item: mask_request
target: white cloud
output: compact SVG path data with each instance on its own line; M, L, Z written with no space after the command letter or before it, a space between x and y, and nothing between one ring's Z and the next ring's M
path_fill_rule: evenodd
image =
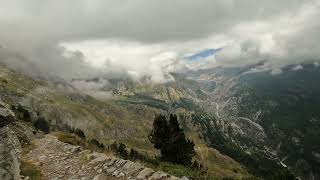
M172 79L169 73L185 70L186 68L195 69L199 69L213 67L215 61L213 56L199 63L198 62L192 63L187 63L183 58L186 53L195 52L208 47L221 47L230 42L223 36L218 36L216 37L212 37L205 40L191 41L188 41L182 44L179 42L174 42L151 44L145 44L133 41L109 39L99 40L92 40L69 42L63 42L59 44L72 54L75 52L81 52L84 56L84 60L96 68L110 72L118 70L125 72L132 77L137 80L145 76L149 76L153 82L164 82Z
M291 69L294 71L302 70L303 68L303 66L302 65L298 65L294 67Z
M276 68L274 69L271 70L273 71L269 72L273 75L278 75L282 73L282 70L280 68Z
M237 66L267 60L271 67L279 67L289 64L300 64L307 62L319 61L320 57L319 35L320 23L316 17L320 17L320 3L316 0L253 1L249 0L238 1L234 0L207 0L199 1L169 0L157 1L141 0L133 1L93 0L89 3L85 0L56 1L42 0L29 0L28 2L19 0L12 0L6 2L2 1L0 8L0 45L6 49L0 52L1 61L16 67L26 62L30 64L28 72L33 71L36 66L41 72L69 79L80 77L109 76L130 76L138 79L144 76L149 76L155 83L170 79L169 72L178 71L186 67L197 69L202 68L208 68L219 65ZM219 48L224 47L215 57L206 59L198 63L185 63L180 59L186 54L209 48ZM66 52L60 45L73 53ZM16 29L21 29L18 34Z
M61 43L61 46L65 47L68 51L72 52L81 51L84 55L86 61L94 67L107 71L114 71L121 70L137 80L145 76L149 76L153 82L162 82L170 79L169 73L177 70L182 67L180 67L178 56L176 52L171 52L169 51L161 45L145 45L135 42L122 41L108 40L110 41L105 40L101 41L88 41L72 43Z
M101 79L87 80L73 80L71 81L71 85L77 89L81 90L82 92L87 94L93 97L100 99L109 99L113 97L112 92L108 89L111 87L109 81L105 79L99 78Z

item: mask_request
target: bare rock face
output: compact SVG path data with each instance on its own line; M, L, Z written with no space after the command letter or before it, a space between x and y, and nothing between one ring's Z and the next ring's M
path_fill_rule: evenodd
M0 100L0 128L1 128L5 126L6 126L14 121L14 117L15 117L14 113L10 110L10 106Z
M160 171L155 172L150 178L149 176L149 180L165 179L168 179L170 177L167 173Z
M14 122L14 113L10 110L8 105L4 103L0 100L0 178L1 180L5 180L20 179L20 160L21 148L19 140L15 134L7 125L8 125L13 122Z
M5 127L0 129L0 178L1 180L5 180L20 179L20 161L21 147L18 139L15 135L8 127Z

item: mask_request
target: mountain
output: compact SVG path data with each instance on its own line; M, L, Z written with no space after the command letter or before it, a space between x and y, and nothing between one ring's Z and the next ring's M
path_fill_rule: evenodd
M178 113L180 117L180 123L185 131L187 136L195 142L195 147L197 154L195 158L205 166L207 172L204 176L211 178L217 178L232 177L236 178L251 177L246 168L228 156L207 145L207 143L201 132L199 125L193 122L193 111L186 108L182 99L186 98L197 101L198 96L194 97L194 91L197 90L198 82L185 80L183 84L179 84L175 82L170 82L166 84L153 84L141 82L137 82L130 79L108 79L113 88L107 87L102 87L101 91L111 92L114 98L108 99L98 99L91 96L74 87L72 83L61 79L48 79L31 77L24 74L13 71L3 66L0 66L0 90L1 100L10 106L16 114L18 122L26 126L37 130L30 130L31 135L26 138L26 144L31 144L31 148L22 146L22 151L26 151L33 148L32 143L33 139L39 138L38 135L32 135L35 132L54 133L58 132L75 133L79 134L86 139L86 141L102 147L106 147L110 145L115 141L123 143L129 148L133 148L139 152L145 154L149 157L154 157L157 153L148 139L148 135L151 131L153 120L155 114L171 112ZM198 173L177 165L162 163L155 165L147 162L147 166L152 166L153 169L163 170L173 175L180 176L197 177ZM62 140L71 143L76 143L85 144L80 141L67 137L62 136ZM17 128L13 128L19 132L18 134L24 137L23 129ZM184 78L176 73L175 78ZM22 153L22 159L29 153ZM85 81L97 81L97 79L89 79ZM41 169L41 167L33 163L32 167L36 166Z
M294 176L304 179L319 179L319 173L319 113L317 109L319 105L319 86L315 77L319 77L320 69L314 64L303 64L299 66L287 66L275 74L268 67L265 60L255 64L239 67L219 67L181 73L172 73L173 81L161 84L154 84L147 81L135 81L129 78L105 78L109 86L101 87L99 91L108 93L112 98L98 98L93 95L82 91L73 86L73 82L69 82L59 79L50 79L32 78L1 66L1 86L0 91L2 100L14 107L21 106L31 113L31 122L36 122L41 118L49 123L51 131L73 132L75 130L81 130L88 141L96 141L106 146L116 141L121 142L129 147L153 156L158 154L148 139L148 135L151 130L154 115L161 113L174 113L178 115L180 123L186 134L196 145L196 159L207 168L207 178L245 178L254 176L265 179L294 179ZM102 77L90 79L76 79L72 81L100 82ZM174 175L180 175L172 167L167 169Z
M254 143L258 140L267 138L266 134L262 126L244 117L232 118L232 100L234 98L234 89L238 84L238 77L255 67L260 66L264 63L263 62L243 68L217 69L204 70L192 72L186 74L172 73L175 81L164 84L151 86L144 84L139 85L135 84L129 86L127 85L116 91L121 98L126 97L125 104L138 104L142 103L148 106L162 109L165 111L174 112L188 118L190 122L181 122L182 125L193 123L198 128L189 128L190 126L186 125L184 129L198 132L201 137L209 147L212 147L229 156L246 166L251 173L260 177L268 177L279 178L287 177L293 178L287 167L283 166L281 161L278 156L274 155L267 145L265 145L263 140L260 144ZM126 85L131 83L122 83ZM245 143L249 140L250 143Z
M193 73L192 78L208 83L213 81L217 84L215 89L210 92L206 92L211 99L210 101L216 103L216 113L218 118L222 121L224 132L227 136L239 145L245 151L251 154L256 153L262 154L263 157L271 157L283 167L288 167L294 174L302 179L319 179L319 147L320 143L319 139L320 115L318 109L320 101L319 96L320 88L315 77L319 77L320 69L314 64L307 64L299 65L299 68L295 65L283 67L280 74L274 75L268 71L255 71L261 67L265 66L264 61L257 64L240 68L219 68ZM229 154L232 158L238 158Z

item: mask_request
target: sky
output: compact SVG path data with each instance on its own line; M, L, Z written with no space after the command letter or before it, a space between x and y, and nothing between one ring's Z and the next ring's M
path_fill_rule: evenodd
M320 26L320 0L266 0L262 1L252 0L145 0L12 0L0 0L0 61L11 67L33 74L45 74L49 76L55 76L69 80L75 78L88 78L100 76L114 77L129 76L137 80L145 76L150 76L151 81L159 83L170 80L169 73L189 69L193 70L221 66L240 66L266 60L275 71L280 73L281 66L292 64L298 65L307 62L317 63L320 58L320 38L319 34ZM217 54L200 62L191 62L185 61L184 57L212 48L223 48Z

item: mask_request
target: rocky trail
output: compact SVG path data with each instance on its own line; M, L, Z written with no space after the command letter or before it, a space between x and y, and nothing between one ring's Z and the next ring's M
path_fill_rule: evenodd
M156 172L149 168L147 168L140 164L126 160L121 159L101 153L92 152L88 150L83 150L81 147L68 144L60 141L54 135L47 135L42 138L34 140L31 150L22 157L23 160L33 164L41 171L44 179L53 180L96 180L119 179L128 179L132 180L139 179L146 179L150 180L155 179L163 179L178 180L179 178L172 176L160 171ZM183 179L188 179L184 177Z

